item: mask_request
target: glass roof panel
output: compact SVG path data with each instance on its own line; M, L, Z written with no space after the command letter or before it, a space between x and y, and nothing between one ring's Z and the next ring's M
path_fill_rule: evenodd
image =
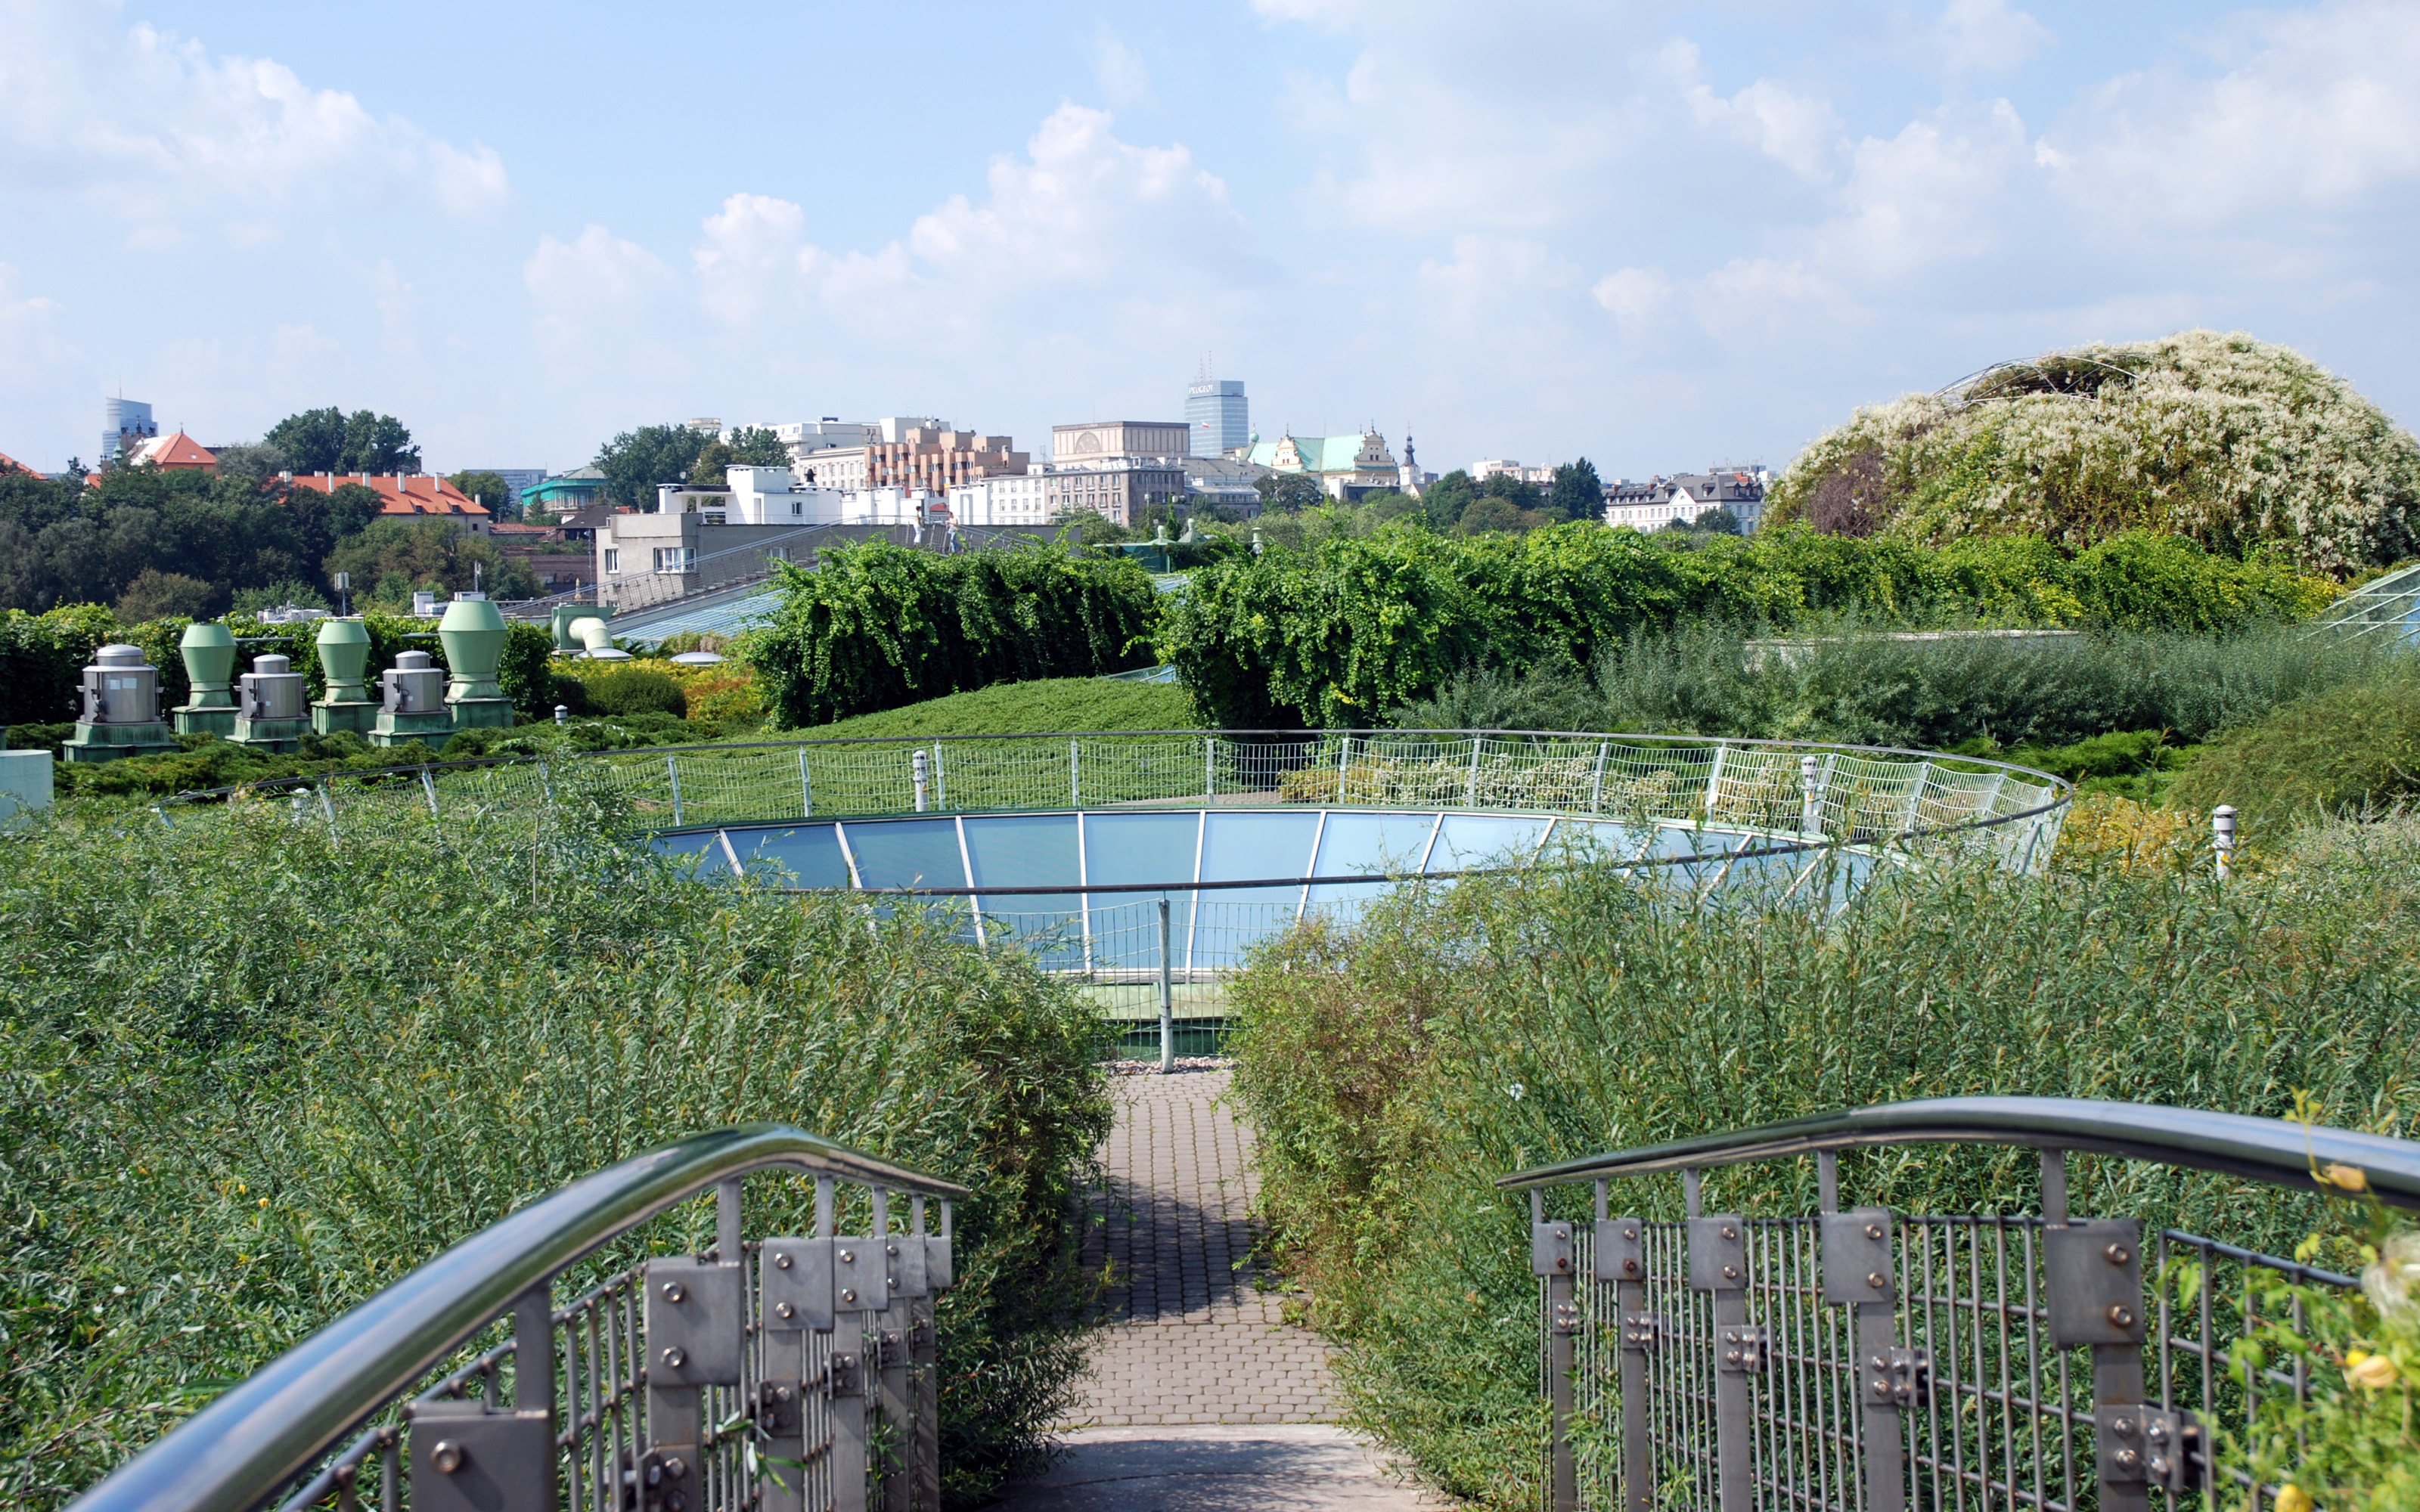
M1311 874L1328 876L1367 872L1418 872L1438 819L1435 813L1331 810L1324 827ZM1348 885L1321 885L1311 887L1310 902L1317 904L1350 896L1374 896L1374 889Z
M1544 817L1519 817L1447 813L1426 870L1432 872L1528 864L1551 821Z
M845 832L848 848L857 860L860 884L866 887L963 887L968 886L954 822L947 818L894 821L853 821L846 824Z
M1202 820L1199 810L1151 812L1088 812L1083 821L1088 882L1097 885L1190 882ZM1157 898L1171 899L1171 964L1181 967L1191 926L1191 891L1172 887L1165 892L1093 893L1090 897L1090 926L1094 966L1125 970L1156 969L1159 962Z
M690 874L701 877L715 875L729 871L718 832L706 831L653 836L649 842L653 849L680 862L692 862L694 868Z
M760 867L778 870L787 880L785 885L812 888L845 888L851 885L847 866L830 824L731 831L733 848L752 872Z
M963 822L975 887L1009 887L1065 884L1072 887L1078 878L1078 820L1072 812L1047 815L970 817ZM979 900L987 939L1016 940L1033 951L1045 969L1079 969L1085 962L1080 894L1072 890L1063 893L1016 894Z

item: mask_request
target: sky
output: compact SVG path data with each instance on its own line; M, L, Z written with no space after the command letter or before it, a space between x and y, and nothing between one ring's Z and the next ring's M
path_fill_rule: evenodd
M1260 434L1380 431L1438 472L1493 456L1540 465L1588 455L1608 478L1787 459L1854 409L2059 347L2207 326L2288 344L2346 376L2407 426L2419 415L2420 3L2356 0L2252 9L2147 0L1671 4L1538 0L1197 0L1185 7L556 4L358 7L262 0L0 0L0 452L49 471L96 455L103 395L123 392L207 443L253 440L287 413L333 404L401 417L434 468L581 466L616 431L706 414L733 424L930 414L1046 455L1053 423L1181 417L1185 386L1205 368L1246 382Z

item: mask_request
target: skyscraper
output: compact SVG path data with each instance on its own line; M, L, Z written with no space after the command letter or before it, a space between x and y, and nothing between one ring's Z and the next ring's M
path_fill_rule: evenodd
M118 397L104 398L104 428L98 463L106 463L131 455L141 442L159 435L150 404Z
M1218 457L1229 450L1249 444L1250 437L1245 385L1241 380L1219 380L1204 377L1188 386L1186 413L1190 435L1190 455L1199 457Z

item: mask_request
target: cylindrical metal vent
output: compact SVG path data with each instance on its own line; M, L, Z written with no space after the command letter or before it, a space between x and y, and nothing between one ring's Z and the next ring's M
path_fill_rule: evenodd
M290 671L290 659L285 656L272 654L256 657L253 670L240 679L241 714L249 719L300 719L306 717L306 681L303 675Z
M382 708L390 713L426 713L443 709L445 673L433 667L429 654L420 651L407 651L398 655L395 667L381 675Z

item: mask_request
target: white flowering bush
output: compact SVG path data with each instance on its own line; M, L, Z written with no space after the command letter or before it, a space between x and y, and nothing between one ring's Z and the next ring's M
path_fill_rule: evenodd
M2288 347L2197 329L2149 342L2090 346L1995 370L1951 394L1914 394L1867 409L1808 446L1774 488L1772 519L1807 518L1827 531L1896 533L1934 544L1975 533L2034 532L2077 549L2131 528L2183 536L2234 556L2272 548L2304 568L2338 577L2413 554L2420 527L2420 441L2340 378Z

